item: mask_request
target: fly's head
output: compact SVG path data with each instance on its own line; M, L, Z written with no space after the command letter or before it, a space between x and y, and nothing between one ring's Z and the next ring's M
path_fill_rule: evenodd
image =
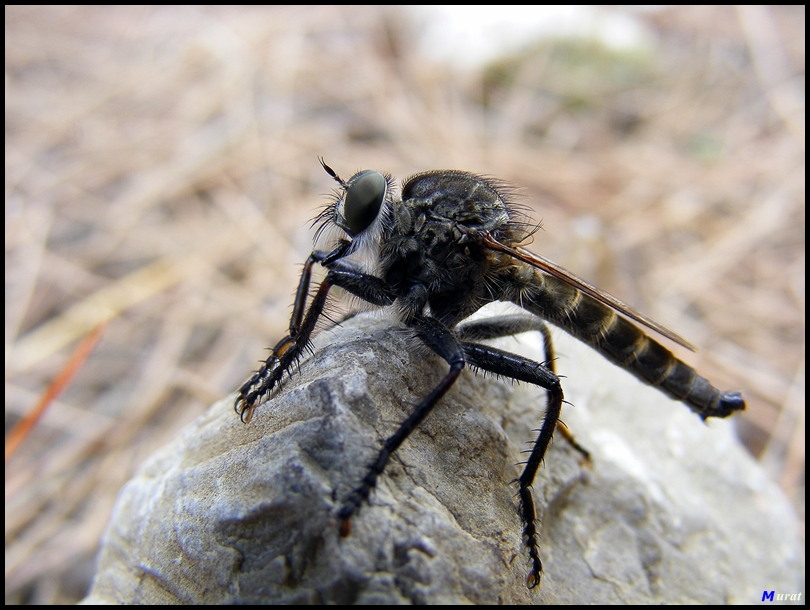
M334 191L332 200L313 222L317 224L316 241L323 234L338 229L348 235L351 245L346 254L361 253L372 260L377 254L383 233L390 223L391 211L393 200L393 181L389 175L371 170L360 171L345 181L320 158L323 168L340 186Z

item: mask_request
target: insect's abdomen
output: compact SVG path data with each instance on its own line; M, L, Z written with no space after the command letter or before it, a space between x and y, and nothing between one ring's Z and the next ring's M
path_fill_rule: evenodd
M667 349L649 337L644 332L611 309L567 284L547 275L532 270L532 279L524 277L523 288L513 301L529 311L557 325L594 348L610 360L670 396L685 403L702 418L713 416L724 417L745 408L744 398L737 392L728 393L720 391L691 367L680 361Z

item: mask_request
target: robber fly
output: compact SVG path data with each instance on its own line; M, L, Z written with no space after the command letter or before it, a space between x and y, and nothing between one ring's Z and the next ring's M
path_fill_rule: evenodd
M684 339L550 261L519 246L537 229L514 201L513 189L498 180L464 171L440 170L421 173L406 179L397 198L391 176L366 169L345 181L321 159L322 168L338 183L333 199L313 222L318 225L316 238L327 229L341 232L330 250L314 250L306 261L296 295L288 335L280 341L258 371L240 388L234 407L245 423L302 356L327 303L330 288L337 286L377 307L391 307L413 334L448 363L450 369L385 443L358 486L346 497L337 513L342 537L350 534L350 520L366 500L391 456L456 381L465 365L544 388L548 396L547 412L517 485L524 538L531 566L527 581L529 589L539 584L542 573L534 503L530 489L559 420L564 395L556 371L546 320L591 346L609 360L673 398L681 401L701 417L725 417L746 407L741 392L721 392L642 330L647 328L683 346L693 349ZM481 341L535 330L544 336L544 364L485 345ZM529 313L464 323L464 319L492 301L510 301ZM328 271L307 305L312 269L316 262Z

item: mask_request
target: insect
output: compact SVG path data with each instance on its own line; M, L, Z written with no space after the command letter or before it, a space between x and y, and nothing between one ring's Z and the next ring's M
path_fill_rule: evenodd
M546 321L565 330L644 382L681 401L701 417L726 417L746 407L741 392L721 392L642 330L643 326L685 347L695 349L681 337L548 260L519 246L538 229L515 201L513 189L496 179L458 170L427 171L408 178L397 197L391 176L370 170L360 171L345 181L320 158L321 166L339 184L332 200L315 220L318 238L325 230L340 233L329 250L314 250L305 262L295 299L288 335L278 342L259 370L240 388L234 407L245 423L299 361L326 306L330 288L337 286L375 306L392 308L403 323L449 365L449 370L384 444L362 480L344 500L337 513L342 537L350 534L350 521L367 499L394 452L455 383L465 365L538 386L548 394L547 412L517 485L524 540L531 566L526 585L532 589L540 583L543 569L538 550L537 519L530 488L557 426L564 396L559 377L555 374L553 353ZM485 340L535 330L543 333L546 362L541 363L480 343ZM493 300L515 303L527 313L471 322L463 320ZM316 262L328 271L307 306L312 270Z

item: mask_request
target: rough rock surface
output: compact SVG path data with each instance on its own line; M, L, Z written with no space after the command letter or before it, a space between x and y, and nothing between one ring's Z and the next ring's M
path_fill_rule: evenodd
M802 554L793 514L782 494L735 440L730 422L702 423L692 412L613 366L587 348L556 334L567 404L562 417L594 457L591 467L558 435L533 488L542 521L540 550L546 573L541 587L530 592L524 584L528 568L514 496L520 453L542 419L544 391L465 372L456 385L392 459L371 500L353 519L351 536L340 539L334 512L364 473L381 440L389 435L448 368L439 358L421 348L390 322L363 314L317 337L315 353L246 426L233 414L232 396L218 403L148 461L121 491L100 553L97 577L86 603L694 603L759 602L763 591L803 592ZM496 345L541 360L539 337L528 334Z

